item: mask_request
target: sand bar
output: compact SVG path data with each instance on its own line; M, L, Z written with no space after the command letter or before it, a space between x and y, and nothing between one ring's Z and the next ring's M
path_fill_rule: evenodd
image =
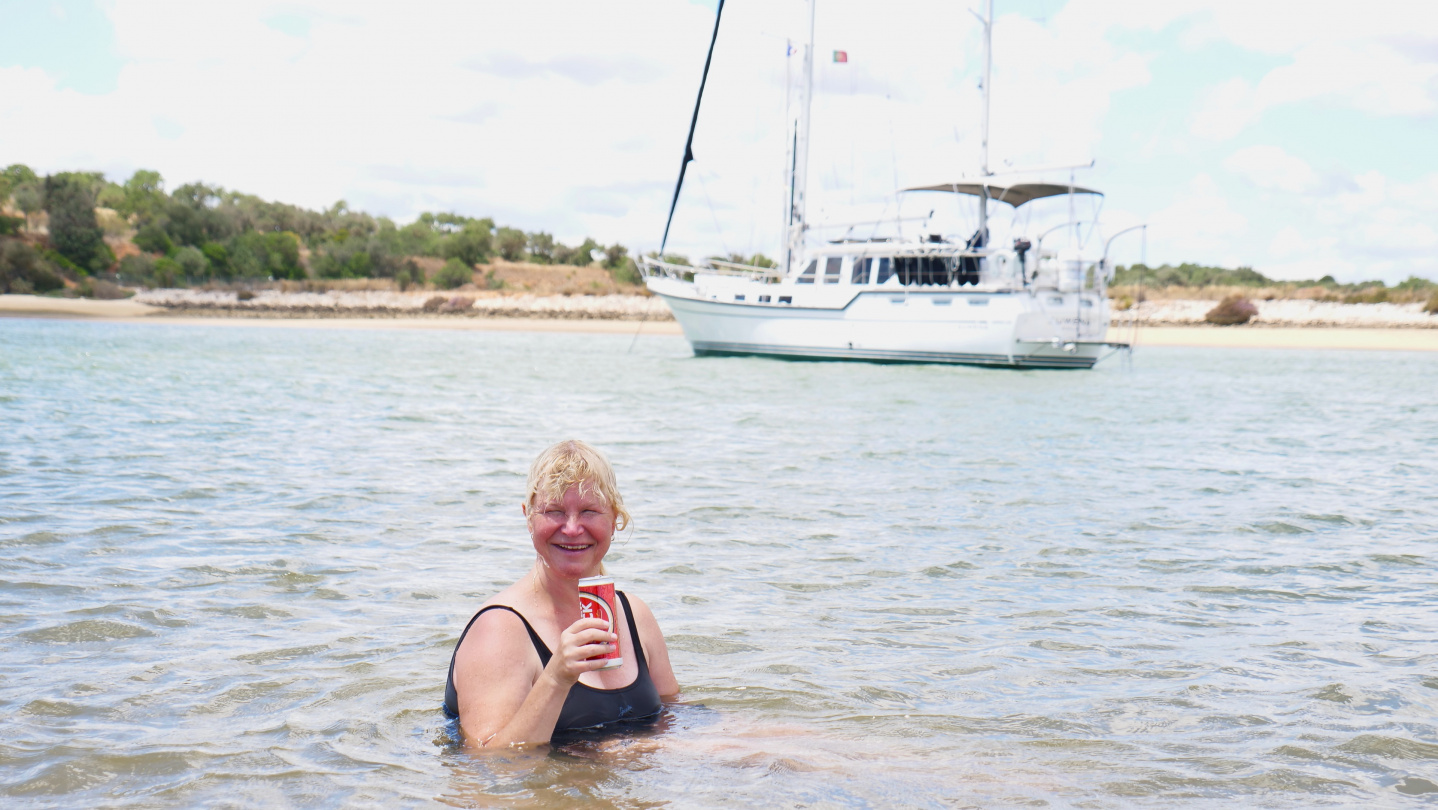
M53 317L114 319L142 317L164 312L162 308L137 302L131 299L111 300L74 299L31 295L6 294L0 296L0 315L12 317Z
M175 315L168 309L127 300L113 301L56 298L28 295L0 295L0 317L31 317L88 320L131 323L268 327L277 328L464 330L618 334L681 335L678 324L672 320L659 321L503 317L479 317L464 315L426 315L387 317L283 317L261 312L258 317L232 316L222 311L204 315Z

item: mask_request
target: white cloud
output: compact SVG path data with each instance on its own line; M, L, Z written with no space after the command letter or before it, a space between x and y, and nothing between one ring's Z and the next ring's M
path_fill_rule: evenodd
M1366 172L1354 178L1350 188L1327 195L1298 195L1273 203L1282 206L1290 223L1276 232L1267 249L1269 261L1256 261L1256 269L1272 277L1286 279L1309 279L1329 275L1346 282L1376 279L1395 284L1411 275L1438 279L1438 188L1438 171L1409 182L1396 182L1378 172Z
M1223 162L1224 168L1244 178L1259 188L1280 190L1295 193L1310 191L1317 187L1319 178L1307 162L1288 153L1280 147L1260 145L1241 148Z
M1251 51L1286 58L1287 62L1268 71L1254 85L1241 78L1229 78L1212 86L1191 121L1191 132L1201 137L1218 140L1231 139L1271 108L1315 99L1381 116L1425 117L1438 111L1438 3L1382 2L1356 7L1348 3L1293 2L1253 3L1211 2L1194 26L1212 37Z
M1285 226L1276 233L1269 246L1270 255L1282 259L1306 252L1313 246L1307 241L1295 226Z
M1170 250L1185 251L1190 255L1223 255L1234 238L1243 234L1248 228L1248 218L1233 209L1213 179L1208 174L1198 174L1171 205L1153 214L1150 219L1154 231L1153 238L1164 242Z
M1251 85L1243 78L1232 78L1208 89L1192 118L1190 130L1194 135L1213 140L1229 140L1255 121L1263 109Z

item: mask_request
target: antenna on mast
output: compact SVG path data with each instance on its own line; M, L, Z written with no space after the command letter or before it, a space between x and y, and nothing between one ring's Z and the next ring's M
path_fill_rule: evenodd
M802 255L804 246L804 236L807 229L805 218L806 186L808 161L808 147L813 81L815 0L809 0L810 11L809 22L809 36L804 55L804 83L799 120L795 129L789 174L790 203L785 228L784 274L788 275L796 259Z
M986 7L986 16L981 16L975 11L970 10L982 25L984 45L984 72L982 85L980 178L991 177L988 160L988 151L992 54L993 0L988 0ZM979 198L980 245L988 245L988 214L987 209L988 195L986 189Z

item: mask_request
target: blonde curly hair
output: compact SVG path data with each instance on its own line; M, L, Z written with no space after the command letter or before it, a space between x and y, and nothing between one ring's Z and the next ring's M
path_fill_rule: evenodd
M585 442L572 439L554 444L540 453L531 466L527 482L526 507L532 511L539 497L551 502L559 500L570 487L578 485L582 493L587 492L598 494L614 512L617 532L627 527L631 519L618 488L614 470L603 454Z

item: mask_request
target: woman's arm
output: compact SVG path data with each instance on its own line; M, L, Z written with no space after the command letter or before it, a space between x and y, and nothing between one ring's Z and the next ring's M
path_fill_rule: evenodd
M604 660L585 660L604 653L616 639L601 619L581 619L562 632L558 650L542 670L520 619L507 611L494 610L482 615L474 624L456 656L454 682L459 699L460 727L468 745L491 748L526 743L540 744L549 742L567 695L581 673L602 668Z
M630 594L626 594L633 609L635 621L640 634L640 640L646 655L651 677L661 697L673 697L679 693L680 688L673 672L663 634L654 616L648 606L639 598Z

